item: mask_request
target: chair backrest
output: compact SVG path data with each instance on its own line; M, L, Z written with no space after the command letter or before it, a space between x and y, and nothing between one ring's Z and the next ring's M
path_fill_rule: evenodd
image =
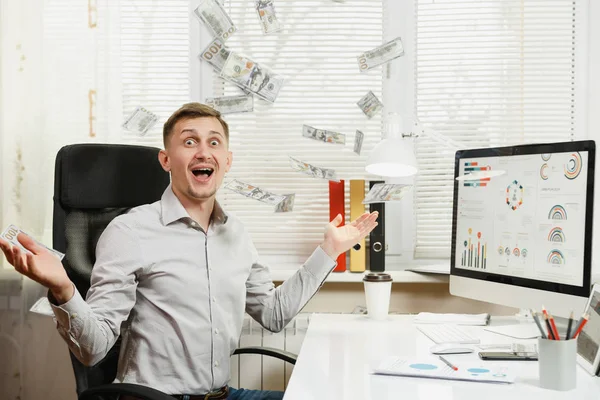
M97 242L101 234L112 219L134 207L155 202L160 199L170 180L169 174L163 170L158 161L158 148L128 145L96 144L77 144L63 147L57 154L55 168L53 227L53 248L65 254L63 264L69 276L84 299L90 286L91 273L95 262L95 251ZM89 387L112 382L116 376L120 339L105 358L93 367L87 367L82 364L71 354L71 358L75 375L78 395Z

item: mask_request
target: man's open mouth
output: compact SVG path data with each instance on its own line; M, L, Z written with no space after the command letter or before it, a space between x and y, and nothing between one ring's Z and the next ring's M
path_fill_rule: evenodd
M213 173L215 169L208 167L205 167L201 168L193 168L192 171L197 180L201 181L205 181L209 179Z

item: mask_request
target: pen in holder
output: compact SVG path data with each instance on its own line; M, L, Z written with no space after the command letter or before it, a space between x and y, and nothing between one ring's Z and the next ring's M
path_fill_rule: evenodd
M547 389L566 391L576 388L576 365L577 339L563 340L553 340L538 338L538 350L540 386Z

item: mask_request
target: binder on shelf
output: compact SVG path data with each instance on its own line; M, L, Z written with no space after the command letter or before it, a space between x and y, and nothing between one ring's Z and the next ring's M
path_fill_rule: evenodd
M365 206L362 202L365 196L365 180L350 180L350 220L353 221L361 216L365 211ZM366 268L366 254L365 239L362 239L359 243L361 247L360 250L350 250L350 266L349 268L351 272L364 272Z
M330 221L334 219L338 214L342 214L342 221L340 225L345 225L345 203L344 180L340 180L339 182L329 181L329 211ZM333 272L342 272L346 271L346 253L344 253L339 255L336 266L333 270Z
M385 271L385 251L386 247L385 240L385 203L373 203L369 205L370 207L370 212L378 211L379 215L377 220L378 224L370 234L369 259L369 269L373 272L381 272ZM368 186L371 188L378 183L385 183L382 181L371 181Z

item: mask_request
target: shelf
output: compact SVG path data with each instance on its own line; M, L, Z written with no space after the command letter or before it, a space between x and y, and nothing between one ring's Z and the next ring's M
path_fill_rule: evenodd
M385 272L391 275L394 283L449 283L449 275L419 273L408 271L387 271ZM330 273L325 282L338 282L357 283L362 282L363 276L370 271L358 273L346 271L344 272L334 272ZM281 282L292 276L297 270L272 270L270 271L273 281Z

